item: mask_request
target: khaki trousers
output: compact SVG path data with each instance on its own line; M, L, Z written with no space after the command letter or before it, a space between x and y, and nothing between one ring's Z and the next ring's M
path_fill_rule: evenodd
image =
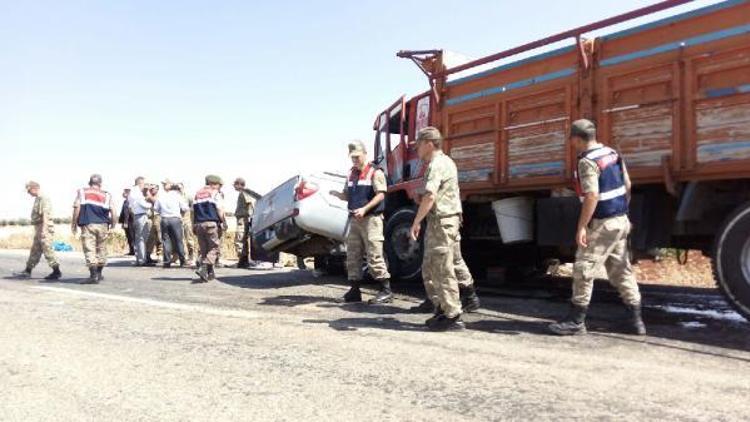
M106 265L107 256L106 243L109 233L109 228L107 224L89 224L81 227L81 241L87 267L103 266Z
M625 305L640 305L641 297L637 283L633 274L629 256L627 239L631 229L631 223L626 215L604 219L593 219L587 233L588 246L577 250L573 276L574 280L572 302L575 305L584 307L588 306L591 300L595 275L600 266L604 265L610 282L618 291Z
M384 219L382 215L369 215L360 220L352 218L350 218L351 226L346 240L347 252L347 259L346 263L347 267L348 279L352 281L358 281L363 279L363 260L366 259L368 270L371 276L376 280L383 280L391 278L383 255L383 245L384 241L383 226Z

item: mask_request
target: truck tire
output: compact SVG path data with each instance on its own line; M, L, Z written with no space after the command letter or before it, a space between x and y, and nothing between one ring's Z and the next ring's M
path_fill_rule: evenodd
M419 241L413 243L410 239L410 229L416 215L416 210L412 207L400 209L390 216L386 223L384 230L385 240L384 247L390 273L392 278L404 281L417 281L421 279L421 271L423 252L424 235L420 235Z
M746 319L750 321L750 201L740 206L727 218L718 232L715 240L712 267L715 279L719 288L726 297L731 305Z

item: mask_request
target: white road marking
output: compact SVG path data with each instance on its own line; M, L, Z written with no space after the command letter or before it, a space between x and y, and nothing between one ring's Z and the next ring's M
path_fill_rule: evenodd
M172 302L158 300L147 298L142 298L112 294L84 291L64 288L44 286L31 286L32 289L42 290L74 295L91 297L145 305L168 309L196 312L213 315L249 319L259 318L261 314L249 311L237 309L227 309L205 306Z

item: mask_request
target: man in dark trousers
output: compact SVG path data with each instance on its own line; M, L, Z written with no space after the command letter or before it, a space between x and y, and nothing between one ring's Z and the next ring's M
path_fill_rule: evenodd
M135 255L134 244L134 232L133 217L130 208L128 198L130 194L130 188L123 189L123 195L124 200L119 217L119 222L125 234L128 245L128 251L127 255L131 256Z

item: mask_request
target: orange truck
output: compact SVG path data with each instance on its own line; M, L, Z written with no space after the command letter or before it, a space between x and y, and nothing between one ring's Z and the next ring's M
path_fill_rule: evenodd
M572 189L577 156L567 137L571 121L587 117L598 124L598 139L623 154L634 183L630 214L635 227L631 242L636 259L663 248L698 250L711 257L718 287L744 317L750 318L750 62L750 1L731 0L588 39L586 34L680 5L689 1L666 1L450 68L443 50L401 51L396 56L412 60L427 77L430 89L412 98L401 97L375 119L375 158L386 169L390 185L387 196L386 251L393 276L403 279L419 278L422 253L422 243L409 241L409 227L414 217L425 165L417 157L414 139L418 130L430 124L439 128L445 136L444 149L457 163L464 210L464 256L477 277L491 267L542 269L552 260L571 261L575 252L574 233L580 202ZM514 60L519 55L566 40L568 46Z

